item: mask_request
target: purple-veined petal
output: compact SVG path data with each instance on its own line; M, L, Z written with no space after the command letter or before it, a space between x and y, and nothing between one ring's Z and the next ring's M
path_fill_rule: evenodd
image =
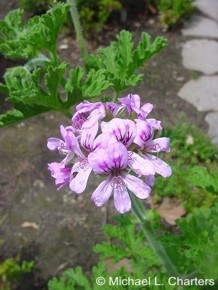
M106 108L107 109L111 112L113 116L116 116L120 111L123 107L124 106L113 102L108 102L105 104Z
M149 186L140 179L139 178L129 174L123 174L123 180L127 188L139 198L142 199L148 198L150 194L151 190L150 186Z
M101 102L92 103L87 101L83 101L85 102L81 103L78 105L76 107L77 112L73 115L72 119L72 123L73 127L80 128L83 126L85 128L91 127L94 123L96 118L96 116L98 120L103 118L104 117L106 113L105 112L104 104ZM88 119L92 119L90 120L88 122Z
M126 107L129 114L133 111L135 111L135 110L140 108L140 97L136 94L130 94L126 97L117 99L122 103L120 104L122 104Z
M98 130L98 122L95 122L91 128L83 128L82 126L81 138L80 142L83 147L84 148L88 151L92 151L93 147L94 140L97 134Z
M100 183L98 187L97 187L93 193L91 198L98 207L99 207L105 204L109 199L112 193L113 188L111 184L111 177L110 175L107 179Z
M109 123L103 122L101 128L103 133L107 133L111 135L111 137L116 139L117 141L122 143L127 147L131 144L136 134L136 126L134 122L130 120L117 118L115 118L108 122Z
M155 173L154 165L149 160L145 159L137 154L137 153L130 151L129 152L129 157L128 164L131 169L140 176L143 175L154 175Z
M144 157L148 159L146 160L150 160L153 164L155 168L155 171L163 177L165 178L169 177L172 173L172 170L170 166L159 158L155 156L149 154L145 154Z
M68 162L72 159L74 153L78 156L83 157L81 158L85 157L80 148L79 143L76 136L75 135L71 126L68 126L66 129L65 127L61 125L60 128L61 134L65 142L63 142L61 148L58 150L63 154L67 154L67 156L63 162L66 164Z
M162 152L160 151L166 152L170 152L170 146L169 148L170 139L166 137L160 137L162 138L158 138L151 141L148 141L145 147L146 149L146 151L153 152Z
M53 137L52 137L48 139L47 144L48 149L53 150L55 150L59 148L64 143L61 139Z
M123 214L131 210L131 200L125 185L123 184L115 184L114 182L113 186L114 198L114 203L116 210L122 214Z
M152 139L153 135L153 130L150 124L145 120L136 119L136 133L137 131L134 141L135 145L136 144L142 149L143 149L145 145L148 140Z
M78 194L82 193L85 189L86 188L89 176L92 170L92 168L90 167L84 167L86 168L81 168L81 169L77 174L72 180L70 183L70 189Z
M88 161L94 172L101 174L107 174L111 172L113 170L119 170L123 169L127 167L128 159L128 152L126 148L122 143L118 142L112 143L111 145L110 141L108 145L106 148L98 148L93 152L88 155ZM107 140L104 141L107 142Z
M51 173L51 175L54 179L55 177L55 184L57 185L61 185L57 188L59 189L70 182L71 168L63 166L61 163L54 162L49 164L48 163L48 168Z

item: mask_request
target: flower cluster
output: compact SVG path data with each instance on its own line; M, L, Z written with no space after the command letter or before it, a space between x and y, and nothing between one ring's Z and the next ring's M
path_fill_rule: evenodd
M57 150L65 158L59 163L55 162L48 165L51 174L59 188L68 185L72 191L78 194L82 193L85 189L91 172L102 176L103 180L98 186L92 194L92 199L97 206L101 206L105 204L113 193L115 208L121 213L127 213L131 208L131 200L129 191L141 199L149 197L154 180L155 172L166 178L171 175L171 168L164 162L154 154L162 151L169 152L169 138L164 137L154 138L155 133L162 130L161 122L155 119L147 117L153 108L153 104L147 103L141 107L140 102L140 97L135 94L130 94L126 97L118 99L120 104L112 102L105 103L99 102L93 103L85 101L76 107L76 112L72 118L72 124L67 127L61 126L60 131L63 139L53 138L49 138L47 145L50 150Z

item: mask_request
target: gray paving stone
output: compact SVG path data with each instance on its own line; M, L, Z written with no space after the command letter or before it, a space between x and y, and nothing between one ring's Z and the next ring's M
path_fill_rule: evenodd
M191 40L186 42L183 47L182 52L182 61L184 66L188 69L199 71L204 73L205 74L214 74L218 72L218 42L211 40L201 39L203 40Z
M195 0L195 4L200 11L204 14L218 21L218 1L216 0Z
M215 21L205 17L193 15L193 16L185 25L185 29L182 30L182 34L186 36L203 37L210 38L214 38L218 39L218 23Z
M180 90L178 93L178 96L187 101L193 105L199 110L197 111L218 111L218 76L203 76L196 80L191 80L184 85Z
M213 112L208 114L207 114L205 118L206 122L208 122L209 126L209 128L208 135L212 138L212 142L217 145L218 145L218 112Z

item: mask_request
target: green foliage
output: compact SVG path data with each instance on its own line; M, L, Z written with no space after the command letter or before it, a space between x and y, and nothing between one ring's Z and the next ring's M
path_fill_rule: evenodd
M59 278L54 278L48 282L48 290L72 290L76 289L85 290L91 290L90 284L87 278L83 273L81 268L79 267L78 266L75 270L73 269L69 269L62 273L61 277L58 279Z
M127 214L116 218L116 225L107 225L103 228L107 236L107 241L97 245L93 248L100 256L100 261L97 265L93 267L91 276L88 280L79 267L74 270L70 269L63 273L60 278L53 278L49 283L49 290L88 289L98 289L103 286L97 286L96 281L97 277L104 277L106 282L103 289L108 290L112 287L109 283L109 277L114 280L117 276L124 280L128 277L135 280L149 277L153 282L155 276L163 285L161 289L168 290L172 289L177 290L181 288L177 285L173 286L168 284L168 276L146 241L133 216ZM180 278L186 278L191 279L197 277L200 279L218 279L218 258L217 254L218 240L217 235L218 219L218 203L210 209L201 208L197 209L186 217L178 220L178 233L171 233L161 225L161 221L157 214L153 211L148 212L147 220L155 233L157 239L162 242L169 256L181 275ZM119 268L117 263L115 268L109 270L106 261L111 258L114 263L125 261ZM114 285L112 289L133 289L135 286ZM151 285L146 285L146 289L154 290L158 287L151 283ZM199 286L192 285L188 289L195 290L203 289ZM144 286L137 286L137 289L145 289Z
M171 140L171 151L170 156L174 162L176 159L180 165L187 164L194 166L200 163L210 164L218 160L218 150L216 146L212 144L210 139L202 132L194 126L181 121L178 125L174 126L174 128L169 130L165 130L163 134L168 136Z
M0 288L4 290L9 290L13 288L18 282L22 275L26 274L31 272L34 266L34 262L32 261L22 261L22 263L18 257L14 258L10 258L6 259L3 263L0 264L0 283L3 288Z
M89 34L86 35L89 35L93 30L98 31L102 30L103 27L106 22L113 11L121 9L122 6L119 0L77 0L78 7L80 14L81 21L85 31Z
M151 57L156 53L166 46L166 39L162 37L156 37L152 43L150 36L146 33L142 33L141 38L136 48L134 50L134 45L132 39L132 34L127 31L121 31L117 36L117 42L112 42L110 46L100 49L98 55L90 55L87 60L87 65L88 69L93 69L97 70L101 69L105 72L106 77L112 84L114 91L118 93L123 90L136 85L142 80L143 74L135 74L136 70L141 66Z
M14 109L5 114L0 116L0 125L6 125L11 124L17 121L48 111L52 110L63 111L64 113L65 107L64 103L61 99L57 89L63 77L63 75L67 67L66 64L63 63L56 67L47 64L46 68L35 68L32 72L28 71L25 67L15 67L7 70L5 77L5 82L9 93L7 99L9 101L14 104ZM40 81L44 77L44 82Z
M190 178L190 182L195 186L200 188L204 190L212 193L218 195L218 177L217 179L218 173L218 168L214 166L211 170L207 169L208 168L198 166L194 166L196 167L191 168L189 174Z
M112 12L121 9L122 6L120 0L77 0L77 4L80 15L80 17L82 24L87 36L89 36L91 32L96 31L101 31L105 23L106 23ZM20 0L20 7L26 11L32 12L34 14L40 14L46 11L57 2L65 2L62 0L55 1L53 0L37 0L39 1L31 0Z
M218 226L218 203L215 206L209 209L201 208L197 209L186 217L178 220L177 222L179 227L180 232L179 236L171 234L168 234L166 237L162 236L162 240L166 246L170 249L174 247L179 245L179 250L177 253L177 259L180 259L180 257L186 257L189 263L186 267L193 271L193 270L197 271L196 276L199 275L203 276L205 278L209 278L218 279L218 252L217 254L218 240L217 234Z
M84 82L84 72L83 68L79 67L77 67L77 68L70 71L70 75L66 83L66 84L65 88L71 98L69 98L69 102L66 104L70 103L73 98L78 102L86 98L87 99L93 98L101 95L102 92L111 86L110 82L106 79L105 75L103 70L90 70L86 78L86 82Z
M107 242L102 242L101 244L97 244L94 248L94 251L100 255L101 260L108 258L113 259L114 263L116 263L125 258L127 258L131 266L134 270L136 274L140 276L144 271L147 273L150 271L153 272L155 268L159 271L160 269L160 263L158 259L153 252L146 243L143 232L142 232L137 229L135 220L132 215L128 214L115 219L119 225L107 225L103 228L110 240Z
M160 0L158 6L158 8L161 13L161 20L164 27L169 27L174 25L180 22L185 18L190 17L193 12L194 8L194 6L192 0Z
M154 198L156 201L160 200L164 196L175 196L179 197L185 207L189 211L193 211L197 207L205 206L206 207L211 207L218 199L216 192L217 190L217 179L218 171L217 167L218 155L218 150L216 146L211 143L211 140L195 127L184 123L176 126L170 130L165 130L164 135L170 137L171 141L171 151L167 156L171 165L173 173L171 177L167 180L157 177L157 181L153 189L154 193Z
M25 65L8 69L4 76L5 84L0 84L0 91L6 95L6 100L10 102L12 106L11 110L0 116L0 126L5 126L48 111L58 111L68 116L73 105L86 99L101 97L104 99L107 97L103 94L113 90L117 93L136 84L141 80L143 75L134 73L141 66L153 55L166 45L166 40L161 37L157 37L152 43L149 35L143 33L139 43L135 50L133 47L132 34L126 31L122 31L117 37L117 42L113 42L109 47L101 50L99 54L87 56L86 71L80 66L69 71L67 63L61 61L57 53L57 38L64 20L69 9L69 5L60 2L45 14L41 16L36 16L31 19L24 25L22 24L23 12L20 10L11 11L0 23L0 50L5 56L26 59L27 61Z
M51 54L55 61L56 55L56 48L57 38L64 20L69 9L69 5L65 4L57 4L54 8L50 10L45 14L41 16L36 16L32 18L24 25L22 24L23 20L23 11L19 9L11 11L5 18L6 19L0 21L0 52L4 54L6 57L26 59L34 57L38 55L40 51L45 51Z

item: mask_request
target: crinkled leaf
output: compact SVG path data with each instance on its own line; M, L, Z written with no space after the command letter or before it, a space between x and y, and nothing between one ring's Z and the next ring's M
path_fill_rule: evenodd
M200 166L196 166L192 168L191 167L189 177L192 184L203 189L213 193L218 194L218 171L216 168L212 171L213 170L209 171L206 167Z
M83 94L83 98L93 98L101 95L102 92L108 88L109 88L110 84L110 82L105 78L104 71L102 70L94 71L96 70L92 70L88 73L87 78L87 79L82 89Z
M71 104L73 101L73 103L78 102L84 99L88 99L92 98L99 97L101 93L105 90L110 87L110 83L105 77L104 72L103 70L99 70L97 71L93 70L89 71L89 72L85 80L84 76L84 72L83 68L79 67L77 67L77 68L70 71L70 75L66 83L66 84L65 88L68 93L68 98L67 105Z
M141 35L141 39L136 49L133 53L133 60L131 64L131 70L133 71L137 69L137 68L141 66L150 58L155 54L157 53L163 48L167 45L167 40L164 38L159 36L155 38L153 42L152 43L150 35L144 32Z
M120 60L121 65L125 66L129 66L129 65L132 61L132 56L133 46L132 35L130 32L126 31L121 31L117 38L119 44L117 48L118 55L120 56Z
M130 87L134 86L139 83L143 76L136 74L136 70L146 62L147 60L161 49L166 46L166 39L162 37L158 37L152 42L148 34L142 33L141 39L135 50L132 39L132 34L127 31L121 31L117 38L117 42L112 42L110 46L99 50L99 53L96 55L90 55L87 60L87 67L90 71L92 69L96 70L100 69L103 70L107 80L111 82L113 87L116 92L119 92Z
M90 290L92 289L89 282L87 278L83 273L81 267L78 267L74 269L69 269L63 272L59 278L56 278L56 277L50 280L48 284L48 290L74 290L78 289L85 290Z
M2 114L0 116L0 126L4 126L15 123L18 121L22 120L24 116L23 115L19 110L13 109L7 112L8 113Z
M48 111L51 110L48 108L43 106L33 105L27 105L27 103L24 107L21 103L17 103L16 105L15 103L15 109L13 109L5 113L0 115L0 126L7 126L18 122L34 116Z
M33 73L29 72L28 70L23 67L16 67L8 69L4 76L6 85L9 91L9 97L6 99L14 103L23 103L23 105L27 104L48 105L48 100L47 102L48 97L45 92L41 89L39 79L41 70L39 69L34 70Z
M19 9L12 11L5 17L5 19L0 21L0 50L4 55L8 57L21 58L30 58L35 56L44 49L53 52L55 51L58 34L69 9L69 5L63 3L59 3L45 14L41 16L36 16L32 18L22 27L23 11Z
M57 97L58 95L59 84L60 84L64 77L64 75L68 66L69 65L65 63L61 63L58 67L48 66L47 71L45 78L45 83L47 86L49 90L49 95L50 93L51 97Z

